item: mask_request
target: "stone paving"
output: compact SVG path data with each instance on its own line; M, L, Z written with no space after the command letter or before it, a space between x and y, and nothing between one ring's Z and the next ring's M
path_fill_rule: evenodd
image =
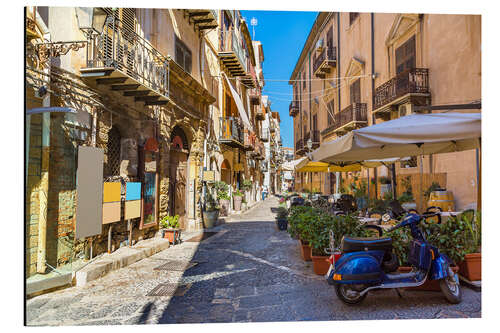
M216 227L217 234L199 243L187 242L174 246L122 269L115 271L82 287L74 287L32 298L27 301L27 325L103 325L126 324L187 323L325 320L400 319L416 319L481 317L481 293L462 286L463 302L457 305L450 305L440 292L402 291L403 299L393 290L371 292L359 306L347 306L337 298L333 287L327 284L323 277L314 274L310 262L304 262L300 257L298 242L276 228L271 208L278 205L277 198L270 198L243 214L227 219L225 224ZM175 296L145 296L161 283L174 283L187 286L188 290ZM173 271L153 270L168 260L189 261L198 263L185 271Z

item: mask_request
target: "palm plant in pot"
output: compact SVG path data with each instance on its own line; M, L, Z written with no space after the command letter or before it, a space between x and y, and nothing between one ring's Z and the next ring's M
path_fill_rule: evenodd
M212 194L209 192L207 192L206 197L206 203L204 213L204 227L207 228L211 228L215 226L217 221L218 221L219 211L220 208Z
M160 225L162 229L162 237L168 239L170 243L175 244L177 244L180 240L180 235L181 233L179 221L179 215L171 216L168 215L163 217L160 221Z
M237 190L233 192L234 208L235 211L240 211L243 199L243 194L238 188Z
M481 281L481 216L480 212L475 213L471 210L462 213L462 214L456 218L461 219L466 226L467 240L466 248L464 257L462 261L458 262L459 269L459 273L470 281Z
M288 222L288 218L287 220L288 214L288 210L284 207L282 207L280 206L277 211L276 218L276 223L279 230L287 230Z

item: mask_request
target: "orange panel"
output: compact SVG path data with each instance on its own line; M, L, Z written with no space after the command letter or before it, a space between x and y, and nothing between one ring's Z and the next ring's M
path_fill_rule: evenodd
M103 201L104 203L121 201L121 183L119 182L105 182L103 186Z

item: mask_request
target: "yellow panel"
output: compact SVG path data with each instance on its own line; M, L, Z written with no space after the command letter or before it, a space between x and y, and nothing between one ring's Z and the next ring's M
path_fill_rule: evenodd
M104 203L121 201L121 183L119 182L106 182L104 183L103 192L103 201Z
M112 202L110 203L104 203L102 213L103 219L102 223L105 224L120 221L120 214L121 202Z
M125 219L128 219L137 218L141 216L141 200L132 200L130 201L126 201L125 204L125 210L124 215L125 213Z

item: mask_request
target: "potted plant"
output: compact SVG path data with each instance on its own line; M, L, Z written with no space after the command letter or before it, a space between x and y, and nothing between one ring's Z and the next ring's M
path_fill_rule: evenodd
M306 261L311 261L310 252L310 247L309 243L312 235L312 222L319 217L313 212L314 208L307 206L298 206L296 207L292 207L290 216L289 217L289 221L294 225L290 228L289 232L294 238L298 238L300 246L302 258Z
M229 199L230 201L229 190L229 185L227 184L223 181L218 181L214 183L214 187L216 191L217 197L218 202L219 200L220 210L220 215L223 216L227 216L229 212L230 204Z
M241 210L241 206L243 198L243 194L238 188L237 190L233 192L234 208L235 211L239 211Z
M361 210L366 208L367 206L367 184L365 180L361 180L359 184L353 183L351 184L351 188L353 192L357 207Z
M241 207L242 211L246 211L248 207L247 204L247 202L245 198L242 199Z
M385 194L386 193L391 193L391 179L388 177L383 176L378 178L379 179L380 187L380 193L383 198Z
M181 231L179 227L179 215L171 216L168 215L163 217L160 221L160 225L162 229L162 237L168 239L170 243L175 244L176 244L180 241L180 237Z
M466 252L462 261L458 262L459 269L459 273L470 281L481 281L481 216L480 212L475 214L471 210L472 214L463 213L457 218L461 219L466 226L467 239Z
M288 210L285 208L280 206L277 211L276 219L276 223L279 230L287 230L288 222L288 218L287 220L288 214Z
M250 202L252 186L253 184L251 180L249 179L244 179L241 184L240 187L242 191L243 191L245 195L244 200L247 204Z
M401 203L402 207L406 210L415 209L416 211L417 206L415 200L413 196L413 192L411 182L411 178L412 177L408 176L401 179L402 186L405 188L405 192L401 194L402 195L398 197L398 201Z
M207 192L206 199L206 204L204 212L204 227L207 228L211 228L215 226L217 221L218 221L219 211L220 208L213 196L210 192Z

